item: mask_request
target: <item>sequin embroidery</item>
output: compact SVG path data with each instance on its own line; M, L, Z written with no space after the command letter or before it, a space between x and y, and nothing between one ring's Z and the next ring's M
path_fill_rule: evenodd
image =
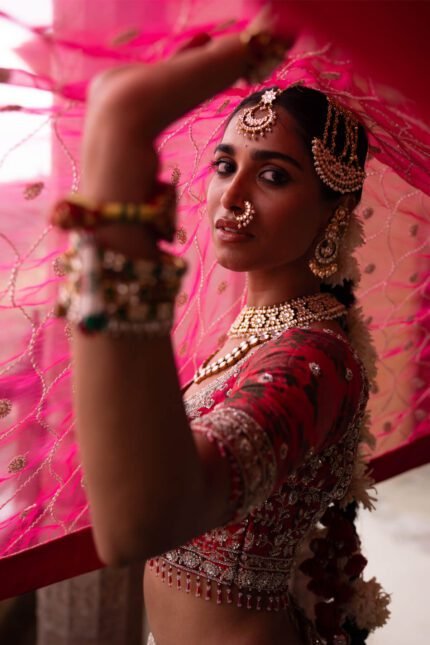
M221 377L192 397L192 431L203 434L217 443L236 465L240 491L228 524L202 535L156 559L152 565L171 585L176 570L177 587L209 599L215 591L217 602L235 602L240 607L277 611L289 605L289 583L296 551L303 539L333 501L343 499L348 489L357 453L359 434L367 400L368 390L364 369L344 338L333 333L291 330L260 349L252 371L252 360L236 366L235 373ZM296 403L301 414L303 407L318 410L319 401L325 401L330 411L342 406L336 417L339 427L338 434L330 432L324 445L318 446L313 437L312 422L308 429L293 433L288 416L282 420L285 404L274 399L262 416L257 406L250 414L249 401L260 402L266 396L272 396L283 381L299 393L305 391L305 399ZM267 372L268 365L279 350L280 357L290 354L296 355L296 367L282 378L275 366ZM331 397L313 398L325 381L330 387ZM207 403L208 392L215 404L199 411L195 409L197 401ZM261 383L259 379L266 372L276 375L271 382ZM318 362L305 358L308 347L318 357ZM314 361L319 369L318 380L309 366ZM344 377L349 368L355 377L350 382ZM340 351L334 358L330 354L335 344Z

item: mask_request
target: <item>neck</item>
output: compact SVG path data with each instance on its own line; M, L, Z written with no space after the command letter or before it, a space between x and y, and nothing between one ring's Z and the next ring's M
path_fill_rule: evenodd
M248 279L247 305L257 307L272 305L291 300L300 297L317 293L320 291L320 280L312 274L308 268L304 269L303 264L300 267L291 265L280 268L278 267L262 271L248 272Z

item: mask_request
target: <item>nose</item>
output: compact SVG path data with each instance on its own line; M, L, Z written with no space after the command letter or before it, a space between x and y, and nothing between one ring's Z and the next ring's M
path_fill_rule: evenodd
M246 179L237 173L236 173L224 188L220 201L223 208L228 211L235 213L241 212L244 207L244 203L249 197L247 194Z

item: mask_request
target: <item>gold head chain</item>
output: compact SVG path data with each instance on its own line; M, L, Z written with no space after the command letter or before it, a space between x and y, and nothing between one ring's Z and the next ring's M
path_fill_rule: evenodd
M366 174L359 164L357 155L358 131L359 124L351 112L337 104L331 99L327 97L328 105L327 117L322 139L315 137L312 142L312 149L315 169L321 180L332 189L343 194L356 191L362 187ZM341 117L344 121L345 127L345 141L341 155L337 155L335 151L339 124Z

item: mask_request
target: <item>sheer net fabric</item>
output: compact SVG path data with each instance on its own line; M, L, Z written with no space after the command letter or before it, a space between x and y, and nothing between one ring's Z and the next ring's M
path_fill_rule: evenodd
M160 60L203 29L213 34L238 30L252 10L239 0L228 4L239 23L225 23L224 8L197 0L157 3L106 0L103 14L88 0L55 0L53 25L27 28L28 43L20 48L29 69L1 69L2 87L0 121L5 129L16 126L16 138L2 153L0 170L10 168L20 153L34 160L34 170L25 179L1 183L0 230L0 545L3 597L99 566L91 538L85 488L73 433L70 337L69 328L53 317L53 306L61 277L57 259L68 242L45 224L48 205L57 197L79 188L79 150L88 81L97 71L117 63ZM296 44L288 60L264 85L284 87L299 82L322 90L355 112L369 130L371 148L363 199L356 212L364 224L367 243L358 253L363 276L358 294L376 342L379 356L379 377L370 405L377 444L371 455L378 480L429 459L429 389L429 177L430 131L409 101L357 73L347 56L322 40L304 35ZM180 380L186 384L201 361L217 347L245 300L247 286L243 277L229 274L215 262L206 224L205 197L211 154L230 112L252 89L241 83L208 101L163 133L158 142L165 178L176 185L180 202L175 249L191 267L177 301L174 341ZM37 164L37 143L42 137L52 143L52 173L41 176ZM53 95L52 107L37 108L31 87ZM29 88L25 100L18 100L14 88ZM65 557L79 543L80 559ZM31 117L38 117L37 125L29 127Z

